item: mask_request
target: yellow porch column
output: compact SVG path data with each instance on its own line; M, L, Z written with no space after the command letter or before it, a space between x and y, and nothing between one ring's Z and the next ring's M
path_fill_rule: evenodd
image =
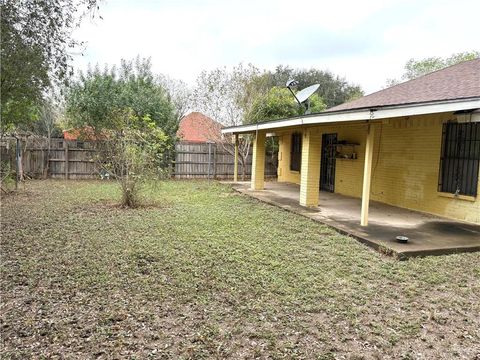
M302 136L302 149L301 170L300 205L312 207L318 206L319 200L320 161L321 149L321 134L315 131L315 129L306 129Z
M369 203L371 184L371 175L373 155L374 139L374 133L375 129L373 124L368 124L367 131L366 143L365 154L364 171L363 182L362 197L361 212L361 226L367 226L368 224Z
M258 133L254 136L253 145L252 169L251 174L251 190L264 190L264 179L265 157L265 148L266 132L256 132Z
M234 182L237 182L238 180L238 134L235 134L235 138L234 153Z

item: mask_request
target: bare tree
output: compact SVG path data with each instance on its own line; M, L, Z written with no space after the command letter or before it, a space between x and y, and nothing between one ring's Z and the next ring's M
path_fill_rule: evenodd
M208 72L204 71L198 76L193 95L195 109L209 116L220 123L224 126L236 126L244 124L246 120L246 114L248 114L255 99L258 95L266 90L266 86L261 81L263 73L257 68L250 64L246 66L241 64L230 70L225 67L218 68ZM240 162L242 166L242 179L246 180L246 162L250 149L252 140L250 135L243 135L239 140L238 154ZM224 150L233 155L234 153L234 142L232 137L223 137L215 126L211 130L211 141L221 144Z
M39 109L39 117L36 124L36 132L38 135L42 135L46 137L47 149L47 153L45 157L45 161L43 175L44 178L47 178L49 173L49 167L51 151L51 140L57 125L61 116L61 112L59 107L59 103L55 101L53 97L49 97L44 100L41 107Z
M168 95L176 110L177 120L179 120L185 116L190 109L192 105L192 93L190 89L186 83L181 80L174 79L166 75L162 74L158 76L158 81L163 88L167 91Z

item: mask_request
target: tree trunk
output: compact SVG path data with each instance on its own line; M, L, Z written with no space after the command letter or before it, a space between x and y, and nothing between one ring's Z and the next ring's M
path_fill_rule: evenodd
M246 181L246 163L245 159L243 155L242 155L240 156L239 156L241 161L242 167L242 181Z
M17 180L16 187L17 189L18 183L24 180L23 163L23 156L22 145L21 140L17 138L16 145L16 170L17 174L16 178Z

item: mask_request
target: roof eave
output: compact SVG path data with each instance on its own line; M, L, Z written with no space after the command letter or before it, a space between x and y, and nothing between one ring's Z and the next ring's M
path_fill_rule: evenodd
M338 123L358 121L374 120L398 117L419 115L467 110L480 108L480 97L474 98L448 100L433 102L428 102L413 104L374 107L368 108L342 110L331 112L326 112L270 121L249 125L244 125L232 127L227 127L222 129L222 134L249 133L255 132L261 130L275 129L294 126L310 125L330 123Z

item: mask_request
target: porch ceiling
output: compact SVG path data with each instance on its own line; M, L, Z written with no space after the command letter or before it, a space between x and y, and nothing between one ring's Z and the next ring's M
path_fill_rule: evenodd
M246 182L232 184L236 190L260 200L323 223L334 228L339 231L354 237L367 245L376 249L392 253L401 258L412 256L422 256L474 251L480 251L480 225L471 224L413 211L372 201L370 205L369 226L365 227L360 226L360 212L361 200L333 193L320 192L320 204L318 208L314 209L302 207L298 204L300 188L297 184L270 182L265 183L265 190L259 191L253 191L249 189L250 183ZM409 240L408 244L400 244L394 239L400 235L407 236Z

